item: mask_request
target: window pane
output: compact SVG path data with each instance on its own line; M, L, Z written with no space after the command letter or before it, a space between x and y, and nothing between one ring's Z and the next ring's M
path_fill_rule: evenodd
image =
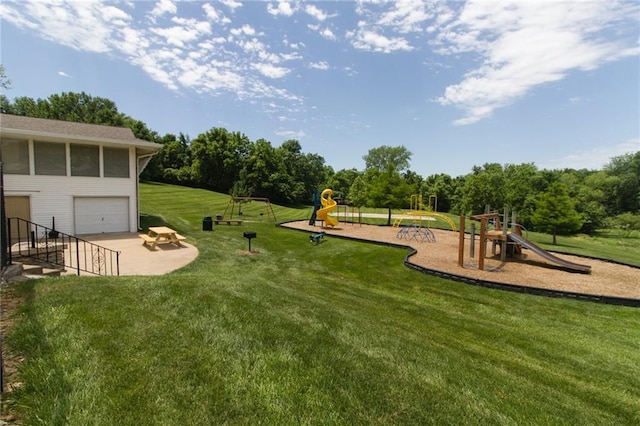
M24 140L4 139L2 141L2 157L4 165L4 173L9 174L20 174L29 175L29 162L28 141Z
M114 177L129 178L129 149L104 147L103 149L104 165L104 177Z
M34 144L35 166L35 173L38 175L53 175L66 176L66 160L65 143L35 142Z
M99 163L99 146L91 145L85 145L71 144L70 146L71 176L85 176L98 177L100 176Z

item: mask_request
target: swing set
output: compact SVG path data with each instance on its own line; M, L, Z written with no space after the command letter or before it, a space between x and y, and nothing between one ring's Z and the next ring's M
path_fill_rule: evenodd
M226 217L227 211L231 210L229 219L233 219L234 209L236 203L238 203L239 209L239 214L243 214L241 213L240 208L241 203L245 203L251 201L259 201L265 203L265 208L267 215L267 217L272 218L275 223L276 217L270 202L268 198L260 197L231 197L227 205L223 214L223 217Z

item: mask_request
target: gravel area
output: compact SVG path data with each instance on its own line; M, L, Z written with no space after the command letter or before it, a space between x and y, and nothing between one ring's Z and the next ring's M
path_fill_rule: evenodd
M324 232L328 235L339 235L345 237L407 245L416 249L418 253L409 259L413 263L431 269L462 276L496 282L594 295L619 297L640 299L640 269L599 260L554 253L557 257L573 262L592 266L590 274L573 273L557 269L553 264L529 250L524 249L522 254L503 263L498 256L485 258L485 271L478 270L478 259L479 249L476 241L475 258L469 256L470 236L465 235L465 246L464 269L458 265L459 233L450 231L431 229L435 242L431 242L426 238L406 236L398 238L398 228L380 226L343 223L333 229L323 229L319 226L310 226L306 220L283 224L284 227L306 230L311 233ZM491 243L487 247L487 253L491 256Z

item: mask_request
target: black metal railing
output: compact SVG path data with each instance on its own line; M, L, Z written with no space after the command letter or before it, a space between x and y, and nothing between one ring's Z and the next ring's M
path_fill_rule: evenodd
M119 258L120 252L99 245L91 242L21 218L7 218L7 232L9 252L9 261L19 257L33 259L41 263L54 265L63 267L68 270L74 270L79 275L84 272L96 275L119 275Z

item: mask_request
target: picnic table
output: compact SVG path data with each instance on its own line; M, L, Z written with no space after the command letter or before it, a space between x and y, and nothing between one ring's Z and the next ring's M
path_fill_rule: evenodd
M142 234L138 235L143 239L143 245L147 245L154 249L158 244L175 244L180 245L181 241L187 240L186 238L179 234L174 230L168 227L164 226L158 227L148 227L148 234Z

